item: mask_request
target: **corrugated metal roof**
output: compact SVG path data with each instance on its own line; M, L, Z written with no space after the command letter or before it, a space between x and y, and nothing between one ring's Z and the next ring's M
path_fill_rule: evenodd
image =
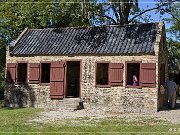
M145 24L136 25L116 26L103 26L99 27L77 28L62 28L44 29L38 30L40 29L31 29L27 30L25 34L21 36L19 40L10 55L74 55L89 54L87 55L93 54L97 55L102 54L107 54L105 55L112 54L116 55L119 54L137 54L141 53L146 54L152 54L154 51L154 43L156 38L156 34L158 29L157 23L149 23Z

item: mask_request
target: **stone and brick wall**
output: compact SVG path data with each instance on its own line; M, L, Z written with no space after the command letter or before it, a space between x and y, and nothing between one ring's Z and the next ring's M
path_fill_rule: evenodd
M77 60L82 60L82 69L81 92L81 98L87 101L111 107L109 109L115 108L113 109L124 111L140 112L145 109L150 110L157 110L157 91L158 85L154 88L144 88L140 89L136 88L125 88L125 69L123 75L123 86L114 87L108 88L99 88L95 87L95 62L100 61L109 61L113 63L122 63L125 65L125 61L142 61L142 63L158 63L158 57L151 55L147 56L100 56L99 57L95 56L77 56L73 57L63 56L46 56L24 57L7 57L7 63L15 63L19 61L26 61L29 63L39 63L43 61L54 61ZM11 98L9 102L12 103L19 102L23 102L21 101L14 101L15 99L18 100L18 96L23 95L26 97L19 100L24 100L23 105L31 106L38 107L43 107L48 105L52 105L52 101L53 103L58 102L49 98L50 94L50 86L45 86L38 84L30 84L27 86L20 86L16 85L14 86L10 85L6 85L6 95L7 99ZM14 96L8 97L10 91L15 92ZM155 79L158 80L158 77Z
M160 44L159 44L158 65L159 65L158 68L158 85L159 83L158 88L159 86L158 91L158 110L159 110L165 105L167 105L167 93L165 92L166 93L161 93L159 87L160 89L160 81L161 69L161 65L164 64L165 66L165 72L164 76L165 78L165 82L168 78L168 53L166 41L166 36L165 29L164 25L160 24L163 26L159 28L163 28L161 30L161 32L159 36L159 40Z
M43 61L57 61L78 60L82 60L82 70L81 89L81 94L80 98L86 102L87 102L86 107L90 107L89 103L101 105L105 109L108 111L134 112L157 111L161 103L159 104L158 96L159 86L159 64L163 61L167 65L167 57L160 56L163 52L159 53L159 48L161 35L162 33L162 29L160 29L154 46L154 50L155 54L153 55L125 56L76 56L72 57L64 56L49 56L17 57L13 56L13 57L9 56L7 49L6 63L15 63L19 61L25 61L28 63L39 63ZM122 63L125 65L125 61L140 61L143 63L156 63L156 87L152 88L148 87L136 88L125 88L125 67L123 74L123 86L119 86L106 88L95 87L95 63L99 61L108 61L112 63ZM61 100L52 100L49 98L50 94L50 86L45 86L38 84L28 84L27 86L15 85L8 85L7 83L6 88L5 97L7 106L30 106L42 108L47 107L57 107L61 105ZM18 97L23 96L23 99Z

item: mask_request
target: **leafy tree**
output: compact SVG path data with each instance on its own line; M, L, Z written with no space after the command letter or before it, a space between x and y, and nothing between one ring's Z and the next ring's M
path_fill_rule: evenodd
M168 53L169 51L168 60L168 65L170 70L173 70L178 72L179 74L180 72L180 42L175 41L171 38L170 38L167 43L168 47Z
M175 3L171 9L171 15L174 17L170 18L166 18L165 21L167 21L167 22L172 24L170 28L166 30L168 31L166 32L169 32L171 34L172 38L175 38L173 39L179 42L180 42L180 3L176 3L176 5ZM169 9L168 10L169 12Z
M61 0L60 4L59 2L59 7L57 8L56 13L57 13L55 18L55 26L58 27L75 27L84 26L88 26L92 25L90 13L92 14L98 11L98 7L95 2L90 2L92 1L88 0L82 2L82 0L78 0L73 2L69 1L70 2L69 4L67 0Z
M173 18L170 18L164 19L173 25L168 29L167 30L170 34L171 32L171 37L172 38L168 39L167 45L168 43L169 59L169 68L172 70L174 70L180 73L180 21L179 23L180 17L180 11L178 10L180 10L179 6L180 8L180 3L176 3L172 8L171 11L171 15L172 13ZM169 12L169 9L168 10Z
M15 2L5 3L0 4L0 10L1 8L0 17L1 21L0 26L1 30L0 33L2 34L1 36L6 40L11 41L16 38L23 29L27 27L30 28L43 28L47 26L47 24L48 20L52 17L50 12L51 12L53 8L53 4L51 3L41 3L43 1L39 0L40 3L34 3L36 2L33 0L31 0L27 3L19 3L19 0L17 4L16 1L16 0L13 1ZM44 2L51 2L49 1L48 0Z

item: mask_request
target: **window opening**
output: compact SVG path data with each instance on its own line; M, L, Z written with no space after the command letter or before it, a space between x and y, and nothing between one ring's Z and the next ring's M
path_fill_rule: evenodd
M139 86L139 81L140 67L140 63L128 63L127 66L127 83L126 81L127 85L135 86Z
M17 75L18 77L17 82L24 83L26 82L27 78L27 63L18 63L18 68Z
M50 63L41 63L41 83L50 83Z
M108 85L108 80L109 82L108 76L109 72L108 68L109 70L109 64L107 63L97 63L97 67L96 78L96 84L99 85Z

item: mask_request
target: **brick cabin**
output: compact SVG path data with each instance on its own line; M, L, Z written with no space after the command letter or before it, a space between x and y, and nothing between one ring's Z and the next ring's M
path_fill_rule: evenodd
M41 108L52 108L69 107L61 105L70 99L73 103L78 100L84 102L85 107L98 106L108 111L135 112L158 111L167 101L166 95L160 92L160 85L166 80L168 72L167 71L167 54L165 28L164 23L160 22L158 23L149 23L136 25L114 26L109 26L78 28L58 28L36 29L25 29L17 39L14 47L10 49L7 46L6 63L6 75L5 98L5 105L8 106L30 107L31 106ZM135 71L138 79L138 86L132 86L132 78L133 72Z

